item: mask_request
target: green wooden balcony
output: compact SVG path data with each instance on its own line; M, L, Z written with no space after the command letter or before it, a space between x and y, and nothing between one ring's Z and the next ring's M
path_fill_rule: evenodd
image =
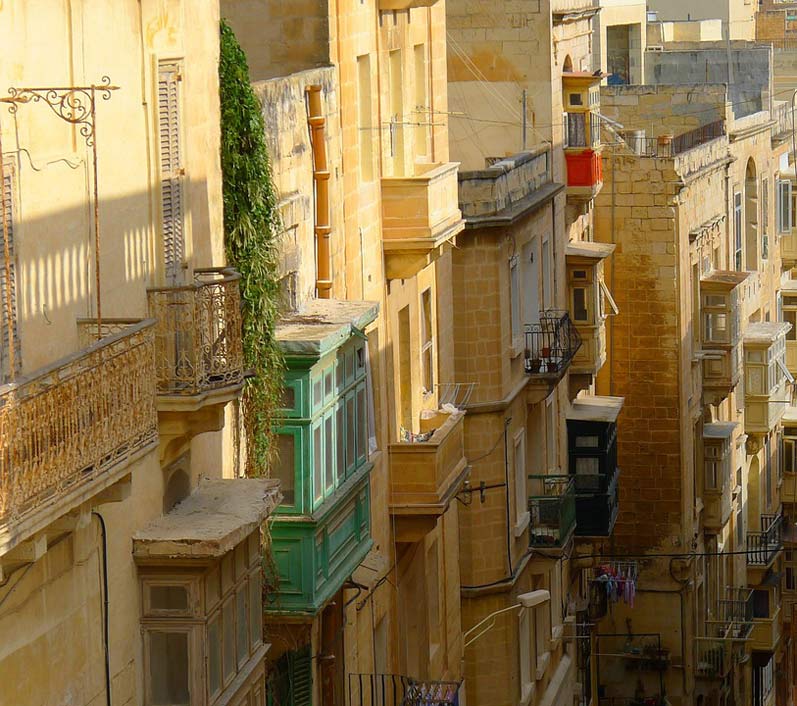
M278 459L270 475L280 479L283 499L271 525L273 597L267 608L270 613L315 614L360 564L372 546L370 531L370 481L372 441L368 420L373 415L369 394L367 351L361 330L376 317L376 305L366 302L337 302L333 300L313 300L301 314L295 313L281 321L276 332L285 357L286 367L283 398L274 423Z
M576 526L575 483L573 476L561 475L528 475L530 496L529 501L530 522L529 529L529 542L531 547L563 547L571 537Z

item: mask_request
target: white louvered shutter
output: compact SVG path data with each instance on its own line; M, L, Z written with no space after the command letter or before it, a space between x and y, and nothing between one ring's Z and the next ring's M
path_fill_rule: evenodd
M5 174L3 180L3 207L5 211L8 230L10 260L6 269L5 256L5 233L0 220L0 322L2 326L0 333L0 382L7 382L11 376L11 364L9 352L12 343L9 339L9 330L7 312L7 293L10 288L12 310L11 314L12 318L11 322L13 331L14 359L14 372L19 373L21 366L21 351L18 330L16 267L16 257L14 235L13 186L13 174Z
M175 284L181 277L185 249L184 244L183 169L180 138L180 100L179 87L181 79L179 64L172 62L160 62L158 69L158 115L161 177L161 228L163 241L165 270L167 281Z

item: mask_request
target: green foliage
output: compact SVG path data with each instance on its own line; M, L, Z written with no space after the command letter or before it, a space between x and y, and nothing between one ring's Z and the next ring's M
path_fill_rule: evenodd
M244 351L246 365L254 371L254 377L248 381L243 396L244 424L247 441L247 473L261 476L270 458L272 417L282 388L283 359L275 339L275 329L278 313L278 263L277 240L280 230L277 195L272 180L270 164L265 141L265 127L260 105L251 86L246 56L226 22L222 21L219 71L221 115L221 162L223 178L224 230L227 259L242 275L241 288L243 303Z

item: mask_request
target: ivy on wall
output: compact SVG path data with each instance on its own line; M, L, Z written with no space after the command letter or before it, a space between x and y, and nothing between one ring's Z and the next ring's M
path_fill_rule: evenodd
M219 70L221 121L221 162L223 181L224 234L227 262L241 273L241 291L243 303L243 339L245 363L254 373L245 386L243 397L243 422L246 439L247 475L264 475L272 450L272 418L281 393L284 364L274 335L278 314L278 260L277 241L281 228L276 191L273 184L269 158L265 141L265 128L261 107L251 86L246 56L229 25L222 20Z

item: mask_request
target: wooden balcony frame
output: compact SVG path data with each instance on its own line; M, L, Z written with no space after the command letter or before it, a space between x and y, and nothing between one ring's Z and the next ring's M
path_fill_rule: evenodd
M146 320L125 327L76 353L0 388L0 556L122 479L131 463L157 446L158 428L155 384L154 321Z

